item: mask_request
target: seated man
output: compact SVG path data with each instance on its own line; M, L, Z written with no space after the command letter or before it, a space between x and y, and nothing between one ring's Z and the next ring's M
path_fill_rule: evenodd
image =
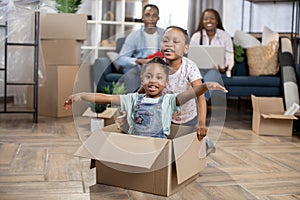
M128 35L122 48L119 54L118 64L123 66L123 72L124 74L120 80L120 82L124 82L126 87L126 93L131 93L136 91L140 86L140 66L146 63L150 60L149 55L154 54L159 51L160 43L162 35L164 30L156 26L157 22L159 19L159 10L157 6L152 4L148 4L144 6L142 19L144 24L144 26Z

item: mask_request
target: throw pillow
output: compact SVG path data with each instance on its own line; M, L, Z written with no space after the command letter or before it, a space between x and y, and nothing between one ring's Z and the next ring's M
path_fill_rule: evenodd
M117 61L118 57L119 59L119 54L116 52L107 52L107 55L110 60L113 64L116 70L118 71L120 70L120 66Z
M279 42L279 35L278 33L273 31L269 28L266 26L265 25L262 33L262 45L268 45L270 42L275 41Z
M238 46L241 46L243 48L248 48L258 46L260 46L260 41L258 39L251 35L251 34L240 31L236 31L234 35L233 43Z
M248 64L249 70L249 74L250 76L269 75L276 75L279 69L278 58L278 54L279 42L275 41L271 41L268 45L264 46L260 46L248 48L246 50Z

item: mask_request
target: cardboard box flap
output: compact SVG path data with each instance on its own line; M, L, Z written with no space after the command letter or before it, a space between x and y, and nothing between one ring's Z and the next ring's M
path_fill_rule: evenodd
M110 108L107 108L104 112L100 113L97 114L97 117L100 118L105 118L109 119L107 118L112 118L118 109L117 108L113 108L109 107Z
M112 132L105 132L100 130L93 133L84 143L84 147L78 150L76 155L80 156L87 155L86 150L90 153L90 157L97 160L102 161L113 163L150 169L153 164L169 140L156 138L137 136L118 133Z
M112 117L113 117L113 116L117 110L117 108L108 108L104 111L101 113L99 113L93 112L91 108L89 106L84 113L81 115L85 117L90 117L99 118L108 119Z
M192 134L185 135L175 139L173 139L173 143L175 159L177 175L177 179L178 183L179 184L183 182L198 173L206 166L206 162L203 161L206 157L206 148L204 140L198 141L196 133L190 133ZM189 163L188 165L186 164Z
M88 158L92 159L96 158L90 153L92 152L90 152L86 149L84 145L81 145L74 154L76 156Z
M268 113L281 114L284 112L283 99L280 97L257 97L253 95L251 95L253 110L262 113Z
M262 117L266 119L298 119L294 116L288 115L278 114L261 114Z

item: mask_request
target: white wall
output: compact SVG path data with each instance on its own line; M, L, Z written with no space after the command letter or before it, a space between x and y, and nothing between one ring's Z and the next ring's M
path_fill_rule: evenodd
M157 5L159 9L160 13L160 20L159 20L157 25L163 28L165 28L171 25L175 25L181 27L185 29L187 28L188 8L188 1L186 0L149 0L149 3Z
M264 26L267 26L274 31L281 32L291 32L292 28L292 16L293 2L282 2L272 3L274 2L266 3L253 3L252 10L252 19L251 30L249 30L250 5L251 3L245 0L244 13L244 22L243 31L262 32ZM243 0L224 0L223 20L223 24L227 32L229 32L233 37L235 30L241 30L242 20L242 8Z

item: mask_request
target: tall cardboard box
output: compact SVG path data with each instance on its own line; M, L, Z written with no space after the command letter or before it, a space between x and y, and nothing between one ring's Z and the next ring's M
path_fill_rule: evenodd
M206 148L204 140L199 142L195 133L191 127L171 125L171 135L170 139L166 139L138 136L131 135L118 132L116 124L105 126L102 130L95 131L91 135L76 152L74 155L92 159L93 163L96 168L96 179L97 183L105 184L159 195L164 196L170 196L184 187L199 177L199 172L206 167Z
M63 117L72 116L72 109L64 110L63 105L67 97L73 93L73 87L79 67L80 66L46 66L46 80L44 86L39 88L38 97L38 104L39 114L42 115L54 117Z
M77 40L67 39L58 40L54 39L43 39L45 40L41 40L41 46L44 58L45 65L80 65L81 61L81 48L82 42Z
M42 13L40 17L40 38L43 39L64 39L85 40L87 37L87 15L83 14L65 13Z
M252 129L256 134L261 135L268 135L287 136L292 136L293 120L298 118L294 116L284 115L284 108L283 99L279 97L257 97L253 95L251 97L253 110L252 123Z

